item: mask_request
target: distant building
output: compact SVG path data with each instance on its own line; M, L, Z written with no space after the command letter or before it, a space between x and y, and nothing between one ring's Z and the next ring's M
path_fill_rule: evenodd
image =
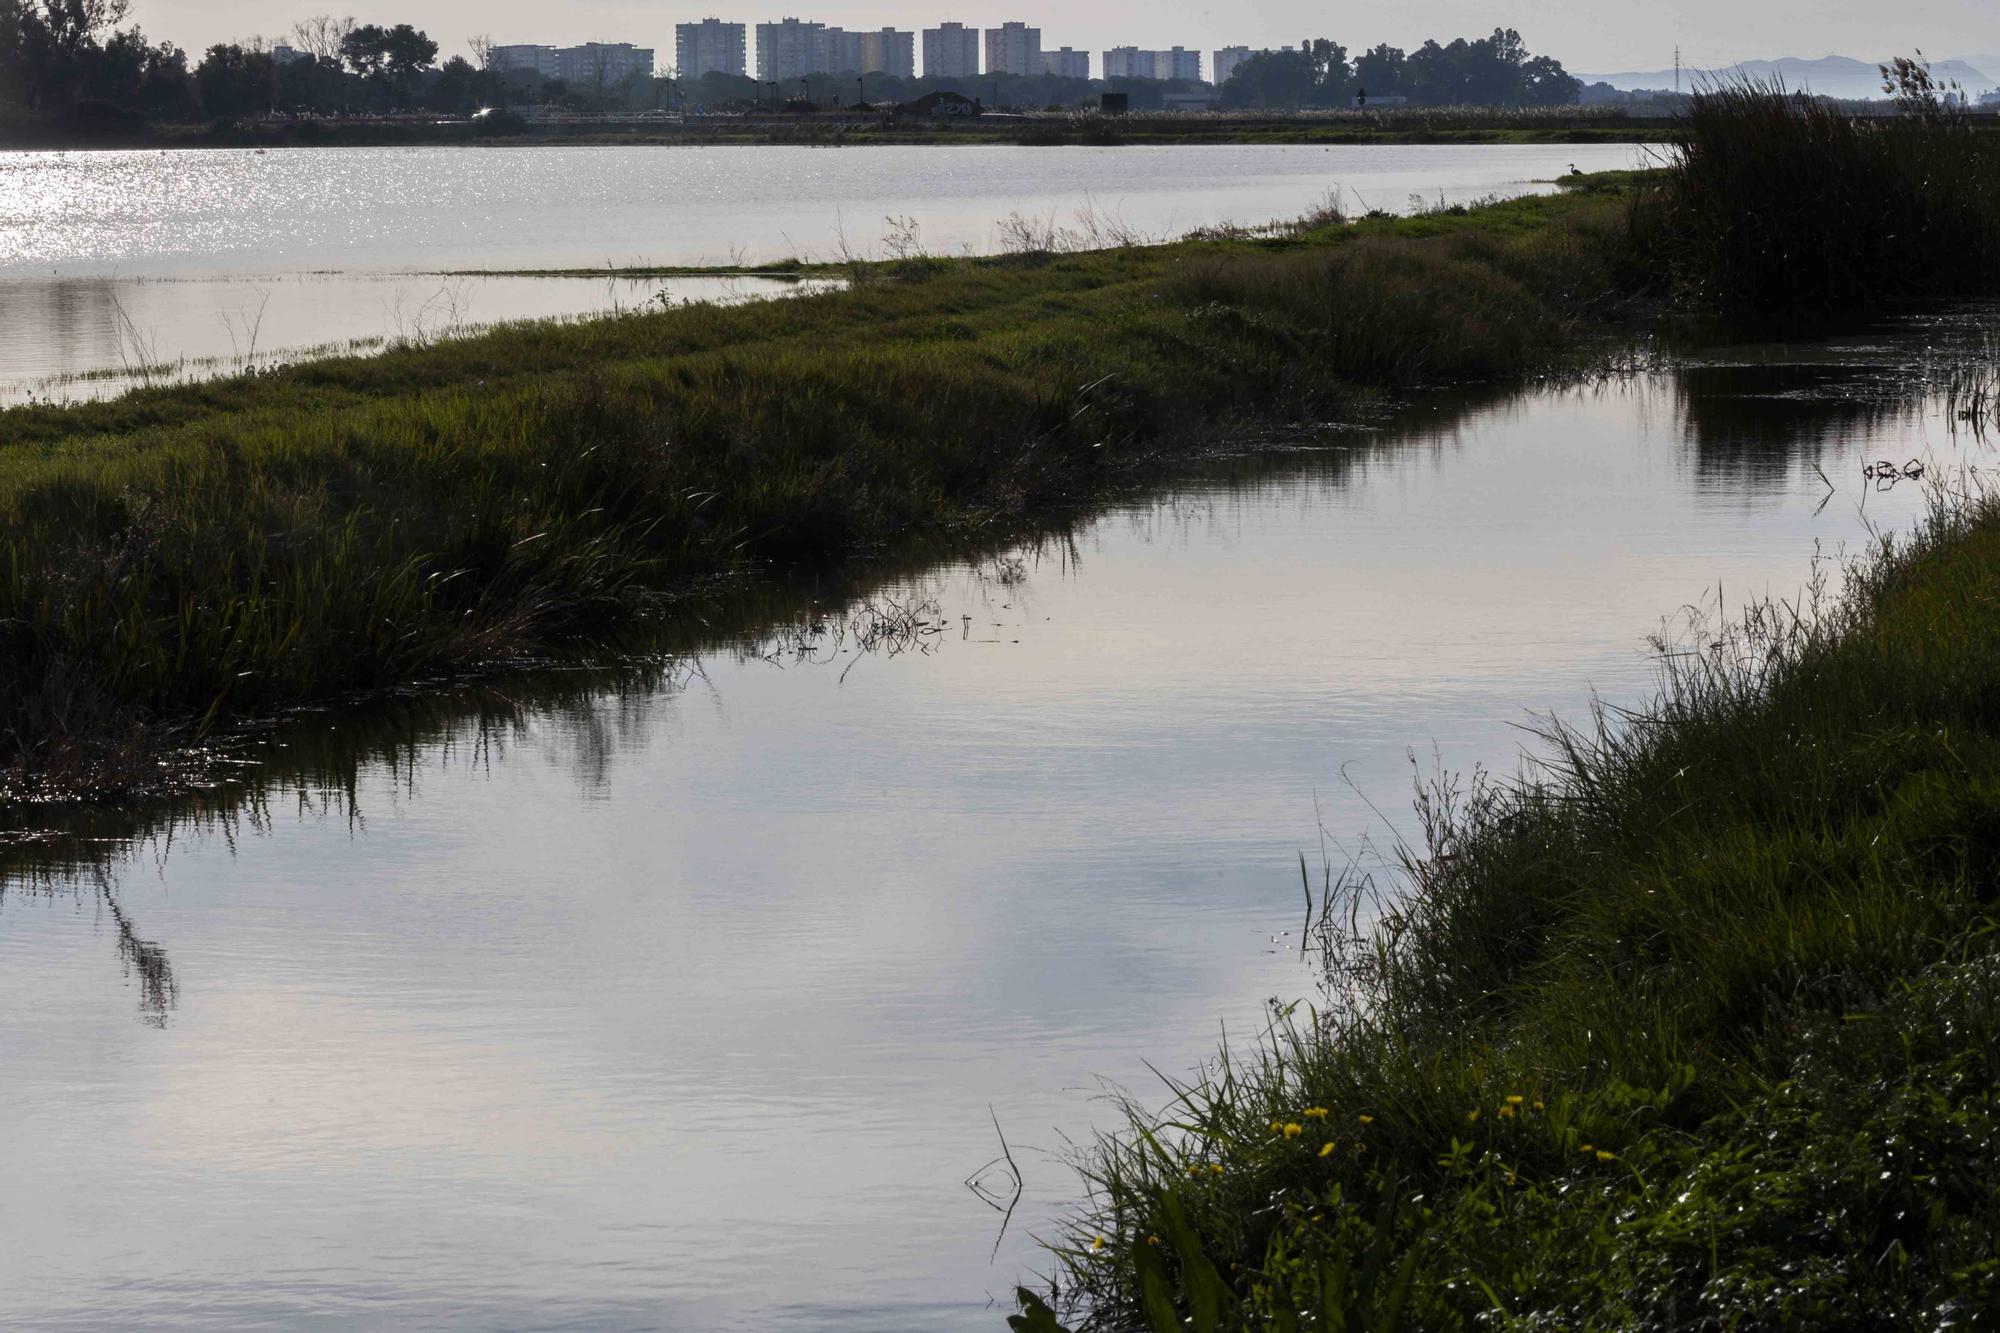
M767 22L756 25L756 60L757 78L767 82L796 80L805 75L830 72L830 55L827 25L789 17L775 23Z
M837 28L827 29L828 73L885 73L908 79L915 75L915 34L886 27L875 31L850 32Z
M1219 105L1219 100L1213 92L1169 92L1162 95L1162 105L1164 110L1173 111L1195 112L1215 110Z
M655 52L653 48L639 48L627 43L593 43L557 49L557 76L574 86L609 87L636 76L651 78L655 69Z
M711 17L696 23L676 24L676 73L682 80L695 80L709 73L742 76L747 72L747 30L745 24L725 22Z
M977 117L981 112L977 101L955 92L942 90L925 95L913 102L901 105L896 109L899 115L914 115L953 119Z
M1089 80L1090 59L1087 51L1075 51L1066 46L1056 51L1044 51L1042 55L1044 72L1051 76Z
M1102 58L1102 78L1183 79L1200 81L1201 77L1201 53L1176 46L1168 50L1148 50L1127 46L1104 51Z
M999 28L985 30L985 73L1031 76L1043 74L1040 30L1019 22L1006 22Z
M1218 88L1228 81L1238 67L1254 56L1263 55L1272 55L1293 50L1288 45L1274 48L1250 48L1245 45L1217 50L1212 53L1212 66L1211 81Z
M926 78L965 78L980 74L980 41L978 31L955 22L946 22L937 27L923 30L923 73Z
M587 43L578 46L508 45L493 48L491 66L496 71L531 71L545 79L560 79L572 84L589 87L609 87L636 75L652 76L655 64L654 48L639 48L627 43Z
M275 44L270 48L269 55L274 65L281 68L305 57L308 53L284 44Z
M558 78L556 47L543 45L502 45L494 47L491 53L491 68L496 71L527 71L548 79Z
M1218 87L1229 79L1237 66L1260 52L1246 46L1232 46L1213 51L1211 68L1213 81Z

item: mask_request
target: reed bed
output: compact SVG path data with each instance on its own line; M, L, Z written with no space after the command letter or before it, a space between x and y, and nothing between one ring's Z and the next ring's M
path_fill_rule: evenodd
M1825 100L1755 81L1712 86L1696 93L1666 155L1659 188L1635 217L1638 230L1675 295L1684 302L1736 314L1767 315L1798 311L1846 311L1893 301L2000 290L2000 133L1947 102L1920 65L1900 61L1895 70L1904 114L1893 118L1856 119Z

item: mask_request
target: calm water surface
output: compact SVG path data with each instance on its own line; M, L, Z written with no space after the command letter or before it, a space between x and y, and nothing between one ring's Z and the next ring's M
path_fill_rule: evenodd
M1679 605L1799 590L1812 555L1910 521L1919 488L1871 489L1859 471L1872 458L1986 465L1932 404L1883 394L1878 367L1931 335L1795 352L1750 349L1693 367L1431 411L1341 444L1225 464L1204 479L1117 506L1063 541L877 588L862 610L945 627L857 652L835 607L617 688L528 682L374 727L318 719L291 732L250 800L217 796L209 816L71 827L96 842L17 850L0 913L0 1323L40 1327L398 1324L766 1330L984 1330L1074 1189L1060 1149L1110 1121L1101 1078L1151 1092L1145 1061L1178 1071L1260 1028L1268 999L1312 994L1295 950L1300 850L1317 859L1318 821L1346 848L1405 819L1411 749L1454 768L1516 765L1530 712L1641 697L1651 677L1642 639ZM996 1115L1026 1173L1026 1200L994 1255L996 1217L961 1182L997 1152Z
M667 283L632 287L600 281L445 278L448 271L758 262L787 257L880 256L889 217L914 223L916 242L933 253L991 252L1003 244L999 223L1015 213L1079 233L1116 228L1158 237L1229 220L1252 225L1300 214L1334 191L1349 210L1407 210L1412 194L1432 203L1545 190L1574 163L1588 170L1631 166L1640 150L1629 146L1216 146L1041 149L991 145L836 149L794 147L204 150L176 152L0 153L0 404L30 396L84 397L129 387L129 377L73 379L140 363L239 358L253 342L264 359L355 339L392 338L472 324L642 305ZM700 284L679 284L675 299L712 297ZM739 283L737 295L772 292Z

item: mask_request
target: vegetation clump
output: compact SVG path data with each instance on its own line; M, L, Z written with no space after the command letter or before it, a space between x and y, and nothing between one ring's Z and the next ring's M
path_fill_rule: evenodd
M1857 120L1823 99L1749 82L1712 87L1694 95L1661 174L1659 188L1637 220L1665 278L1682 301L1736 314L1867 309L1894 300L1979 293L2000 286L2000 135L1980 125L1915 62L1901 61L1883 72L1902 114L1888 119Z

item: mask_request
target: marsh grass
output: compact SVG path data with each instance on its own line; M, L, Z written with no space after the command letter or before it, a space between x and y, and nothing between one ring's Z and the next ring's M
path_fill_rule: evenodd
M1402 850L1387 873L1347 875L1315 918L1329 980L1324 1007L1283 1010L1264 1039L1170 1090L1164 1109L1129 1103L1127 1128L1081 1159L1092 1202L1056 1249L1058 1306L1090 1328L1425 1328L1924 1327L2000 1303L2000 1193L1992 1168L2000 1145L2000 908L2000 508L1986 495L1939 493L1927 524L1851 567L1836 591L1825 564L1802 599L1695 616L1660 638L1662 685L1650 707L1545 730L1540 765L1511 781L1438 779L1419 790L1423 846Z
M1711 85L1696 93L1665 155L1659 188L1635 216L1635 227L1678 297L1689 304L1736 313L1848 310L1943 294L1963 296L2000 287L2000 136L1948 101L1920 64L1902 60L1894 70L1904 114L1885 119L1856 119L1825 100L1756 81Z
M950 261L906 256L844 290L749 307L697 306L590 321L511 327L209 383L143 389L113 401L0 412L0 758L18 788L88 787L143 761L149 741L195 737L225 719L520 658L601 648L672 606L664 597L722 579L870 557L901 542L980 538L1081 506L1234 422L1327 418L1372 397L1451 380L1516 375L1560 357L1582 305L1572 266L1621 230L1616 201L1573 201L1521 228L1510 204L1421 235L1357 228L1332 242L1200 243Z

